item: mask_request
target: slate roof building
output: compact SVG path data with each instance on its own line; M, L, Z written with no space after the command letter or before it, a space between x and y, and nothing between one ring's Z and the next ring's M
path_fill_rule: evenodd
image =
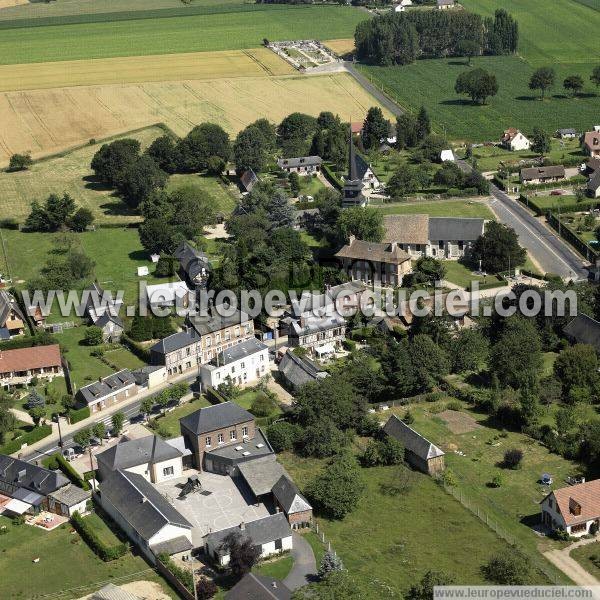
M413 215L384 215L384 224L385 230L384 241L388 243L395 243L412 257L417 258L425 256L429 256L439 259L459 259L468 254L473 244L485 230L485 220L478 218L446 217L430 217L426 214L417 214Z
M320 171L322 163L321 157L317 156L307 156L305 157L283 158L278 159L277 162L279 168L288 173L294 172L301 176L311 175Z
M288 475L283 466L278 462L275 455L271 454L239 465L239 473L257 499L271 494L274 486L283 475Z
M183 469L181 452L158 436L152 435L121 442L96 455L100 479L106 479L113 471L120 470L137 473L153 483L157 483L182 476Z
M208 257L202 252L193 247L187 241L183 241L172 254L179 261L180 267L180 274L190 285L191 289L201 289L206 287L210 273L210 263Z
M93 414L116 404L137 394L137 388L134 376L131 371L126 368L86 386L82 387L77 391L76 398L78 403L82 406L88 406Z
M260 548L260 557L264 558L283 551L292 549L292 532L289 524L284 514L279 513L246 523L242 523L238 526L210 533L205 538L205 553L214 559L219 565L224 566L229 563L229 552L223 545L226 537L231 534L238 534L243 539L250 539L256 547Z
M395 242L374 243L357 239L351 235L348 243L337 252L335 256L341 264L344 271L351 279L370 284L394 287L401 286L404 275L412 272L411 257Z
M35 513L42 509L48 509L48 495L70 484L69 480L61 474L39 466L5 455L0 454L0 504L4 509L16 514Z
M364 184L360 172L359 164L357 161L357 156L353 140L353 128L351 125L349 139L349 170L348 175L345 179L342 194L342 207L347 208L357 206L366 206L368 203L368 199L363 193Z
M53 492L48 495L48 507L49 511L69 518L76 512L83 515L87 510L87 503L91 497L91 492L84 490L73 484L69 484Z
M0 353L0 386L10 386L22 384L29 384L34 377L51 381L54 377L63 376L63 371L59 344L4 350Z
M285 515L293 529L297 529L311 526L312 520L312 507L306 499L300 492L295 484L287 474L283 473L271 490L276 505Z
M596 198L600 197L600 158L591 158L586 162L585 174L589 177L586 186L586 190L589 196Z
M97 319L94 325L102 329L103 339L103 343L118 343L124 330L124 326L123 322L119 316L113 316L108 312L106 312Z
M248 573L243 577L229 590L225 596L225 600L291 600L292 593L281 581L253 573Z
M190 296L190 291L185 281L171 281L173 282L162 283L150 285L146 285L145 291L147 304L152 308L165 308L169 307L186 308L189 306Z
M240 184L244 191L249 193L259 181L258 177L252 169L248 169L242 174L240 178Z
M84 302L84 314L94 325L100 316L108 312L115 315L118 315L123 302L122 298L120 299L106 292L96 281L83 290L82 298Z
M4 289L0 289L0 339L4 340L24 334L25 324L26 320L15 298Z
M180 419L180 429L186 445L192 452L196 468L223 474L232 474L237 464L274 452L266 439L255 425L254 416L234 402L225 402L219 404L203 408Z
M585 133L583 139L582 147L584 151L590 156L594 158L600 158L600 131L593 130Z
M588 344L593 346L600 353L600 323L587 315L580 313L574 318L563 328L563 332L572 342L582 344Z
M404 445L406 458L407 462L417 469L429 475L435 475L444 471L444 452L397 417L398 416L392 415L384 426L384 432L399 441Z
M551 166L532 167L520 169L520 179L523 184L535 184L559 181L565 179L565 169L563 165L549 165Z
M237 385L246 385L257 381L269 373L269 352L267 346L255 338L250 338L221 352L207 364L201 366L200 374L203 390L210 387L215 388L229 380Z
M184 331L167 336L150 348L150 362L154 365L162 365L166 367L168 377L193 369L198 369L199 365L208 363L218 354L241 342L254 337L254 327L252 319L244 312L237 310L230 315L220 316L214 306L208 310L206 315L188 316L186 320L186 327Z
M165 552L171 555L188 553L192 548L191 530L193 526L174 507L169 501L165 498L141 475L131 472L116 470L111 473L102 481L98 495L100 505L138 547L149 560L154 563L158 554Z
M292 350L287 350L278 365L278 369L285 384L290 388L297 391L304 384L329 376L329 373L323 370L310 360L306 358L302 358L294 354Z

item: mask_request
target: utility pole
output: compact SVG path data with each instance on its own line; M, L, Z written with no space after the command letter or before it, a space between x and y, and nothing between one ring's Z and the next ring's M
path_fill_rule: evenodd
M61 429L60 420L60 416L61 415L57 414L54 417L56 422L58 426L59 440L59 447L61 448L63 447L63 443Z
M91 446L92 445L88 446L88 451L90 463L90 469L93 473L94 469L93 462L91 447ZM95 473L92 479L92 483L93 491L96 492L95 479Z

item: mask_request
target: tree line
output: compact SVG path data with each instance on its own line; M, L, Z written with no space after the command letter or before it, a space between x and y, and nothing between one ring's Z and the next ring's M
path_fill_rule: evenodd
M518 23L503 9L498 9L493 18L483 18L479 15L465 11L414 11L398 13L392 12L360 23L355 30L355 42L357 57L361 60L380 65L409 64L420 58L441 58L449 56L471 56L485 53L493 55L513 54L518 48Z

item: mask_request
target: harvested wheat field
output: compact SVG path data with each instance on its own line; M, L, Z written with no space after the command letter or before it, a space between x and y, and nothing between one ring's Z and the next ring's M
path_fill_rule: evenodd
M0 0L0 9L17 6L30 3L29 2L29 0Z
M328 40L322 43L327 47L339 56L343 56L351 53L355 51L355 46L354 39L349 38L347 39L342 39Z
M289 64L273 52L265 48L257 49L142 56L40 63L5 65L0 65L0 91L10 91L110 84L120 84L162 81L213 79L217 77L252 77L293 74L294 70Z
M233 134L258 118L265 117L276 122L295 110L315 115L324 110L339 114L343 117L365 115L369 107L378 104L349 74L338 73L327 75L305 77L301 76L246 78L227 78L204 80L48 89L0 93L0 165L6 165L11 155L18 152L30 152L34 158L56 153L95 138L102 138L160 122L164 122L180 135L187 133L193 126L204 121L217 122Z
M34 163L28 170L13 172L0 171L0 219L11 218L23 222L30 211L30 203L35 200L42 202L52 193L67 193L74 199L78 206L83 206L90 209L99 223L127 223L141 220L139 215L133 215L112 189L102 186L93 179L90 165L93 155L100 149L100 143L88 145L56 157ZM161 128L155 126L128 133L127 137L138 139L143 150L157 137L165 134Z

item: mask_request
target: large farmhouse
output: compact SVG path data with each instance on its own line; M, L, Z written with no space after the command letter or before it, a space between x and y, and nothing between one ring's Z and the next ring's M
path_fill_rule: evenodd
M425 214L416 214L412 215L385 215L384 220L385 233L384 241L388 243L397 243L400 248L414 258L428 256L440 259L459 259L467 255L473 244L484 232L485 220L480 218L444 217L430 217Z
M516 151L529 150L531 145L530 140L519 130L511 127L504 131L501 140L501 145L505 148L512 151Z
M63 371L59 344L4 350L0 354L0 385L4 387L22 384L29 384L33 378L42 379L50 381L55 377L63 375Z

